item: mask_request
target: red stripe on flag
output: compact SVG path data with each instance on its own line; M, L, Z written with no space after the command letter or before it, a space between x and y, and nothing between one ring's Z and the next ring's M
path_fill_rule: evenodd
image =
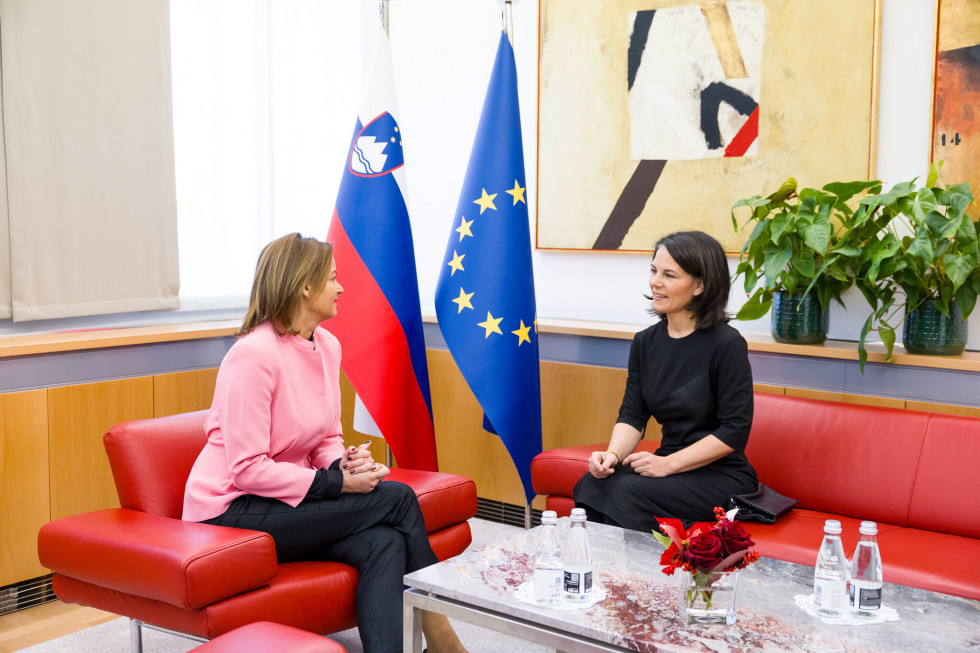
M742 127L726 148L724 157L736 157L743 156L758 136L759 120L759 108L758 104Z
M337 317L322 324L340 340L343 349L342 368L382 433L400 467L419 470L438 471L433 422L412 365L406 336L392 307L349 239L335 210L329 229L328 240L333 243L339 281L344 290L340 298Z

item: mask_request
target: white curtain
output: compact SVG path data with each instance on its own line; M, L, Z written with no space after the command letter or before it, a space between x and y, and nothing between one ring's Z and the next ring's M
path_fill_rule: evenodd
M7 186L5 182L6 178L6 161L2 120L3 108L2 93L0 93L0 319L12 318L11 277L8 208ZM2 66L0 66L0 88L2 88Z
M2 70L7 202L9 217L10 302L14 321L177 308L179 287L168 0L0 0L0 66ZM0 305L7 286L0 264Z

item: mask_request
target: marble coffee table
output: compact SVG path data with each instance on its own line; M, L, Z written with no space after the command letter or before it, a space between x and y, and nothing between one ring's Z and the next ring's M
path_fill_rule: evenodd
M575 610L548 609L521 601L519 587L531 577L533 555L538 529L522 532L405 576L404 617L405 653L421 653L420 610L424 609L566 652L585 651L800 651L805 652L980 651L980 602L888 583L883 588L883 604L896 610L900 620L859 626L829 625L796 606L795 596L812 594L812 567L763 558L741 572L736 625L689 625L678 615L679 579L662 574L659 561L663 548L652 535L589 523L595 582L606 592L606 598L591 607ZM563 542L568 528L568 518L558 521Z

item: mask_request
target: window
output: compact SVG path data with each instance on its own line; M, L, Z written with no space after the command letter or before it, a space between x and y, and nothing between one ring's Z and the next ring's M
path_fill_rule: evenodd
M269 240L293 231L320 238L325 238L354 124L362 83L362 3L311 0L276 1L268 0L172 0L171 5L171 35L181 301L183 311L245 307L258 252Z

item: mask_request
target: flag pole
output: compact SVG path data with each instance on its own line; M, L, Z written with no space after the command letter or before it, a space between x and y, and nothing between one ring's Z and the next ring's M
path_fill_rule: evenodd
M389 29L389 0L379 0L379 6L378 8L380 25L385 32L387 36L390 36Z
M514 43L513 32L512 7L512 0L505 0L502 12L502 29L510 42L512 48ZM530 503L526 502L524 508L524 526L525 530L530 530L532 526L532 507Z
M384 30L386 37L390 37L389 26L389 0L379 0L379 4L378 8L380 27ZM394 462L391 446L386 442L386 465L389 469L393 466Z

